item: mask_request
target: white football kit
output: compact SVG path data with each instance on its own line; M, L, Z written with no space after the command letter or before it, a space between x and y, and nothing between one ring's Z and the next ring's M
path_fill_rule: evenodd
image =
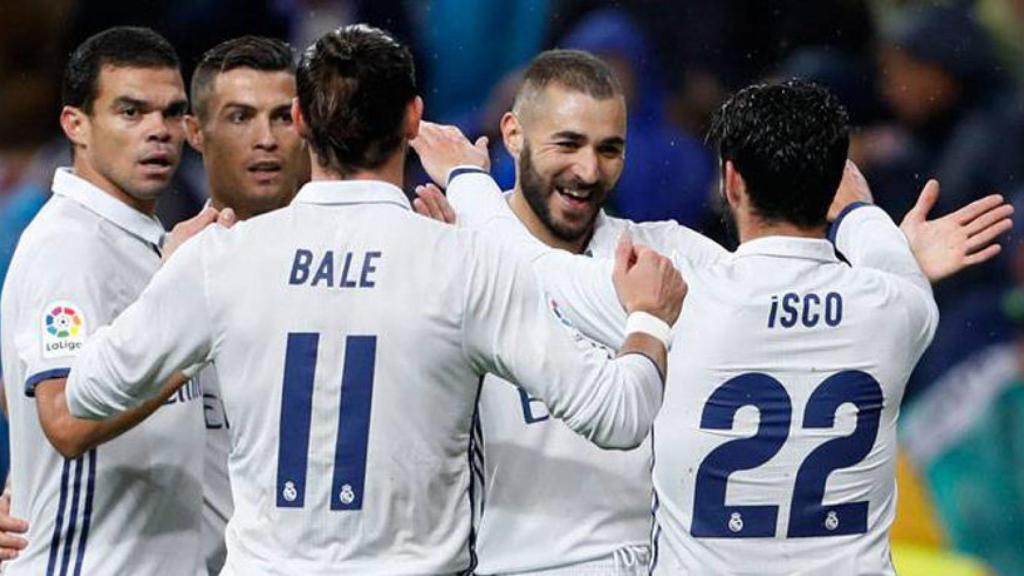
M774 237L753 240L710 266L693 261L666 246L655 246L672 256L690 286L671 349L664 404L653 429L655 491L652 571L657 574L893 574L887 535L895 514L896 419L907 378L933 335L939 315L929 287L901 233L882 210L861 205L836 223L835 247L826 240ZM571 322L584 333L612 347L621 341L622 309L605 294L549 265L558 259L545 258L536 269L544 287L559 297ZM475 216L458 210L460 220L472 227L487 221L486 230L512 229L500 214L496 186L483 176L467 174L451 180L450 196L460 180L474 183L476 197L464 202ZM531 255L542 250L519 235L518 243ZM836 248L849 260L849 265L837 257ZM563 268L583 266L565 261Z
M661 378L650 359L633 353L611 360L606 352L561 323L557 305L543 296L530 266L497 242L414 215L400 189L380 181L312 182L302 188L291 206L240 223L232 230L210 229L180 248L137 301L111 327L96 334L80 353L67 386L69 408L77 416L104 417L127 408L158 391L149 381L212 359L230 421L232 447L229 463L235 508L228 524L226 574L444 574L469 569L471 521L469 446L472 419L482 374L492 372L515 381L546 402L552 413L600 445L625 448L641 443L660 404ZM593 282L614 295L609 274Z
M195 385L184 386L167 403L133 429L75 459L65 459L50 445L41 428L34 399L34 385L49 379L66 377L76 354L97 329L109 323L139 295L160 265L159 246L164 231L157 220L134 210L66 169L59 169L54 176L53 195L24 232L13 257L2 293L2 355L11 434L12 515L29 521L28 547L4 566L8 575L146 574L195 576L201 565L199 535L203 465L199 449L203 442L202 403Z
M594 574L646 573L650 552L651 453L648 441L633 451L605 451L574 432L562 422L549 417L545 404L500 378L489 374L480 394L476 464L477 482L482 484L478 507L480 515L476 544L479 574L536 573L569 573L585 569ZM662 251L674 250L693 260L696 265L708 265L729 253L716 243L674 222L638 223L610 217L601 212L585 254L598 258L612 259L619 235L627 229L636 241ZM521 237L525 243L535 242L541 252L551 250L531 236L504 199L481 191L480 186L496 187L488 176L467 174L452 179L446 194L459 215L459 225L480 230L492 235Z
M228 457L230 450L230 420L224 408L215 368L212 364L205 367L192 378L202 395L205 425L206 429L203 474L202 546L206 569L209 574L219 574L226 558L225 529L233 510L232 496L228 468Z

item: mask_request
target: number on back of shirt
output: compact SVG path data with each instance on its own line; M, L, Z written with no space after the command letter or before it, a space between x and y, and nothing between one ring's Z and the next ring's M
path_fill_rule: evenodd
M330 504L331 510L362 510L376 348L376 336L347 336L345 340L345 358L338 404L338 430L335 443ZM278 440L276 504L278 508L303 508L305 503L313 393L320 333L288 333Z
M755 436L728 441L711 451L699 466L695 482L694 506L691 533L694 537L754 538L775 536L779 505L729 505L725 503L728 478L735 471L754 469L764 464L778 453L788 439L792 416L791 400L783 385L776 379L761 373L748 373L730 379L712 393L702 411L701 428L709 430L731 430L736 413L743 407L752 406L759 411L759 424ZM872 376L860 371L851 370L837 373L824 380L811 394L799 425L806 429L829 429L834 427L836 413L841 404L852 403L857 407L856 427L851 435L829 440L814 449L801 464L796 472L786 536L790 538L848 535L867 532L868 502L861 501L824 505L826 481L833 471L853 466L868 456L876 440L883 404L883 395L880 385Z

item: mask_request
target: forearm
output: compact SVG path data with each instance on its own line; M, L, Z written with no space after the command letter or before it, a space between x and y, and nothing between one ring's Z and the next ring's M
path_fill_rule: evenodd
M662 342L657 338L649 334L638 332L633 332L628 335L619 351L618 356L622 356L630 354L639 354L644 356L651 360L658 370L663 383L667 372L667 350Z
M36 392L37 407L43 430L51 444L65 457L74 458L97 446L117 437L137 425L158 409L187 379L179 372L166 382L157 396L144 402L135 408L103 420L93 420L75 417L71 413L68 405L66 393L66 380L62 379L45 382L37 385Z

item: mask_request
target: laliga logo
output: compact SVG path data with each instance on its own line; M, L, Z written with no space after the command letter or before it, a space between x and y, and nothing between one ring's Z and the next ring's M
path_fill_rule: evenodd
M78 335L82 324L82 319L73 308L57 306L46 315L46 329L50 334L59 338L65 338Z

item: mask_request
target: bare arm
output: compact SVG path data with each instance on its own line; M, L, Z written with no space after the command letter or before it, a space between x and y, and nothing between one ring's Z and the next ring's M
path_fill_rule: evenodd
M154 412L187 380L182 374L178 373L165 384L159 396L145 402L136 408L105 420L89 420L74 417L70 414L65 394L66 377L46 380L37 384L35 391L37 411L43 431L53 446L66 458L76 458L92 448L117 437L137 425Z

